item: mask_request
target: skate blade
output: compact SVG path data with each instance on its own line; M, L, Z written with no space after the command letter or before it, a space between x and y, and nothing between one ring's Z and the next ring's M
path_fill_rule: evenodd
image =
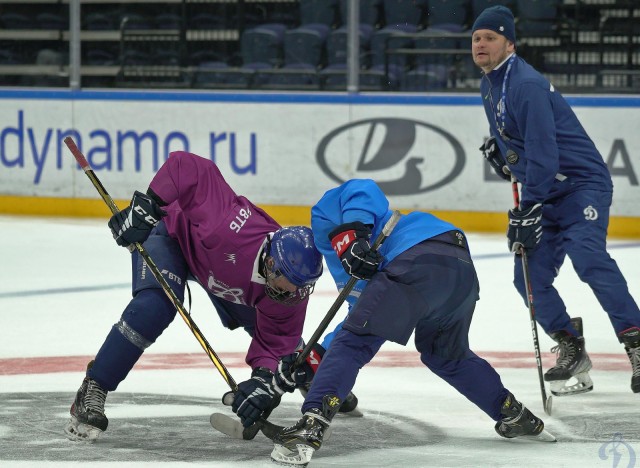
M555 436L545 429L541 432L541 433L536 436L528 437L528 438L542 442L557 442L557 438Z
M582 373L577 374L570 379L563 381L554 381L550 382L550 389L552 394L559 397L580 394L589 392L593 390L593 383L587 371Z
M514 437L506 437L507 440L512 441L530 441L552 443L557 441L556 437L549 432L544 428L540 433L536 435L532 434L526 435L521 435Z
M67 439L77 442L86 442L91 443L96 441L102 433L103 431L95 427L80 423L73 415L65 427L64 430Z
M275 444L271 456L271 461L276 464L283 466L298 467L306 467L309 463L315 451L312 447L302 444L296 444L296 451L293 451L280 444Z

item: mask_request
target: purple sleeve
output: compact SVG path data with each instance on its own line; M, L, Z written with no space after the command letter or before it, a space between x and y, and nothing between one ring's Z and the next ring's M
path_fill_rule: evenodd
M276 303L266 297L257 307L256 327L253 338L246 357L246 362L251 368L266 367L274 371L277 367L280 358L295 352L302 334L308 299L296 306L285 306Z
M183 211L189 212L189 218L195 223L217 218L213 214L231 204L236 195L224 179L217 166L209 160L190 153L180 151L173 152L151 181L150 188L157 195L168 205L176 202ZM207 200L206 206L202 206L202 200ZM211 200L217 202L215 206Z

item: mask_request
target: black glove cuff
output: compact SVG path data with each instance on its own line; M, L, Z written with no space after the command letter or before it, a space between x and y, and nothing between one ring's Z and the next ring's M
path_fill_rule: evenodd
M259 377L264 379L268 381L273 377L274 373L271 369L264 367L258 367L254 369L253 370L251 375L252 379L254 377Z
M146 194L161 207L166 206L167 206L167 203L162 200L159 195L158 195L149 187L147 190Z
M371 226L363 223L359 221L353 221L355 222L345 223L338 226L329 233L328 237L330 241L336 236L346 231L350 230L354 230L357 238L364 238L368 239L371 234Z

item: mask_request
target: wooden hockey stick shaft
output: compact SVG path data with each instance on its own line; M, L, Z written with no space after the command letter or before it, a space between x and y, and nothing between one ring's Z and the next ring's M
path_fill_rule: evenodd
M143 246L139 243L134 243L134 247L146 263L153 275L160 285L189 328L225 381L234 393L238 388L237 384L218 356L212 348L180 300L162 275L159 269ZM120 210L117 206L92 169L88 162L71 137L66 137L64 141L78 163L90 180L98 192L113 214L117 214Z
M534 301L528 263L528 257L525 250L521 245L519 253L521 257L524 280L529 311L531 328L535 355L538 373L540 387L544 410L546 414L551 415L551 409L552 403L551 396L547 397L544 381L538 332L537 323L535 319L535 314ZM513 174L511 174L512 191L513 193L514 207L519 208L520 204L520 200L517 180Z
M351 277L336 299L331 307L302 351L296 359L293 368L296 368L303 364L317 342L335 316L337 312L341 307L348 296L359 280L355 277ZM391 233L395 227L401 216L400 212L396 210L392 214L373 243L372 250L377 250Z

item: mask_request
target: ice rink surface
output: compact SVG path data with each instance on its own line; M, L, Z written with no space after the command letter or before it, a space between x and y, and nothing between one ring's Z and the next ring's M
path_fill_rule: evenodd
M107 396L108 429L95 444L74 443L64 438L63 427L85 369L130 298L130 264L128 251L116 246L107 228L106 221L0 217L0 466L233 467L273 467L268 458L273 444L261 435L252 441L236 441L212 430L208 421L211 412L232 412L219 401L228 387L179 316L149 350L118 389ZM559 439L555 444L498 438L491 419L423 367L412 345L385 344L376 359L362 370L353 392L359 397L363 418L336 417L331 438L316 454L309 467L640 467L640 395L630 391L630 365L607 317L586 285L580 282L567 259L556 283L572 316L583 317L587 349L593 362L593 393L554 399L553 416L544 416L527 309L511 284L513 261L503 236L467 233L480 280L481 294L470 333L471 347L495 366L507 387L530 409L545 420L546 428ZM192 317L238 383L251 373L242 360L250 340L243 330L224 330L206 296L197 284L192 284ZM608 249L625 275L634 298L640 301L640 242L611 239ZM304 335L309 338L338 294L327 274L321 278L312 297ZM270 419L285 426L300 418L301 395L287 395ZM555 343L539 329L545 371L555 360L549 350Z

